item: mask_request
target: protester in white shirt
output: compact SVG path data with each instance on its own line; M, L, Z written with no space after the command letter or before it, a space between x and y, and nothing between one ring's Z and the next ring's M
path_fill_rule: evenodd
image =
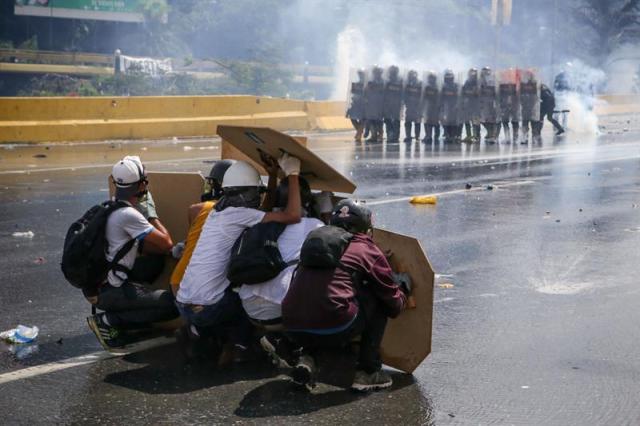
M226 272L233 244L245 229L261 222L275 222L292 224L300 221L301 211L298 178L301 161L284 153L276 164L264 164L270 175L270 183L276 178L279 166L287 178L292 190L289 194L289 203L284 211L266 213L258 209L261 203L261 193L264 187L259 174L255 168L246 162L239 161L232 165L225 173L222 184L224 195L215 206L215 211L210 214L205 223L176 295L176 304L181 314L200 336L219 335L233 343L237 349L242 350L248 346L252 327L243 309L237 293L232 290Z
M105 255L108 261L112 261L121 249L126 251L115 267L108 273L107 280L100 288L97 296L87 296L88 301L104 312L92 316L87 319L89 326L105 349L112 349L124 346L127 338L122 329L147 327L153 322L169 320L174 318L178 315L171 292L164 290L154 290L144 285L153 281L162 271L164 264L164 255L171 253L173 242L168 232L157 217L151 195L147 190L148 184L143 164L138 156L127 156L113 166L112 177L115 188L115 200L127 205L114 211L107 220L105 235L108 245ZM142 243L145 255L137 256Z

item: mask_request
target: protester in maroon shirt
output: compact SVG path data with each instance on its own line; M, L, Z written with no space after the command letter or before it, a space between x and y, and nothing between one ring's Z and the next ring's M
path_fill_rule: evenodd
M331 225L340 227L354 235L340 259L341 266L330 269L319 269L300 266L291 283L289 291L282 304L283 321L288 335L293 342L304 349L293 371L293 378L296 383L307 385L313 382L315 365L313 354L318 348L346 346L356 335L361 335L360 351L355 379L352 388L359 390L371 390L389 387L392 383L391 377L382 371L379 350L388 317L395 318L406 305L406 295L401 289L384 253L376 246L371 237L371 212L367 207L349 200L342 200L332 212Z

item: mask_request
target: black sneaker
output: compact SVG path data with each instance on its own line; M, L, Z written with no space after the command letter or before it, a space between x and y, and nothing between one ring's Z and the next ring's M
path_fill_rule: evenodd
M260 339L260 346L268 353L274 364L281 368L293 369L298 360L291 347L291 345L287 338L277 333L268 333Z
M300 357L295 367L292 372L292 379L293 383L299 386L303 386L310 390L315 386L315 363L314 358L307 354L300 355Z
M355 376L351 389L362 392L377 390L388 388L392 385L393 382L391 377L386 372L379 370L373 373L369 374L361 370L357 370Z
M103 320L103 314L98 314L87 317L87 321L90 328L94 333L98 340L105 350L110 351L116 349L120 349L125 346L126 342L119 329L115 327L106 324Z
M565 130L564 129L560 129L556 132L556 136L563 135L561 134L565 133Z

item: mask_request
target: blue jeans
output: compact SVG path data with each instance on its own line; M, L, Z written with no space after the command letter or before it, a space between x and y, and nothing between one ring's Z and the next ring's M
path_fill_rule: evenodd
M224 294L221 300L212 305L196 305L186 304L176 301L176 305L180 313L188 323L195 326L199 334L204 337L213 336L219 336L226 337L230 342L247 347L249 345L252 332L252 326L243 308L238 294L230 289L227 289Z

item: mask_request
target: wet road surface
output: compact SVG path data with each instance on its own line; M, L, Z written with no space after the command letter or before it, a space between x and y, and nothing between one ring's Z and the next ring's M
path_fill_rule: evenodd
M207 171L219 156L219 140L189 140L0 148L0 265L5 281L0 288L0 331L21 323L41 327L37 343L19 348L0 343L0 411L6 424L39 423L251 423L488 424L640 424L640 322L638 277L640 270L640 122L634 116L606 117L601 137L574 134L558 140L547 134L542 145L426 145L418 142L394 144L353 144L351 133L310 135L310 147L358 184L356 195L371 204L377 226L418 237L438 275L435 293L433 352L412 376L396 373L392 390L364 396L324 383L311 395L293 391L287 381L265 362L220 371L211 366L186 364L175 344L121 357L107 358L84 322L90 310L79 292L66 283L58 269L61 247L67 226L90 206L107 198L107 178L111 165L125 154L140 154L150 170ZM438 206L410 206L407 196L440 193ZM12 233L32 230L32 239L13 237ZM61 370L55 362L73 362Z

